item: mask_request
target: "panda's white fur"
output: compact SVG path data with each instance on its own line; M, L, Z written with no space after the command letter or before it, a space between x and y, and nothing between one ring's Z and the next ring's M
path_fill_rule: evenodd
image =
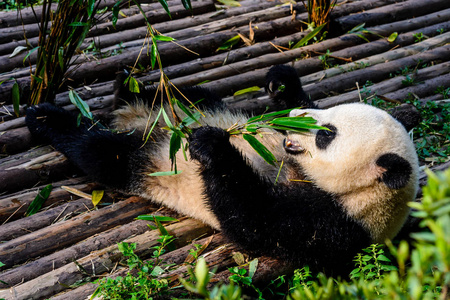
M307 178L320 188L337 196L351 217L361 221L371 234L373 242L384 242L387 238L392 239L398 232L404 223L409 211L406 203L414 199L418 188L418 160L414 145L404 127L396 120L386 112L369 105L356 103L341 105L323 110L308 109L302 110L293 110L290 115L294 116L306 114L317 120L318 125L333 124L337 129L337 136L326 149L322 150L317 148L315 144L315 129L308 134L290 134L288 138L301 145L306 150L307 155L296 156L298 162ZM386 170L376 164L377 158L384 153L394 153L407 160L412 165L412 171L407 185L400 189L390 189L379 179Z

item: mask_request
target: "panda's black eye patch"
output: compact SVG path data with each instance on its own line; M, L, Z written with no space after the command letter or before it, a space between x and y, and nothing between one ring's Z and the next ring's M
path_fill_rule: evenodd
M325 150L328 146L333 140L336 136L337 132L337 128L334 126L330 124L321 125L331 130L320 130L317 132L316 139L316 145L318 149Z

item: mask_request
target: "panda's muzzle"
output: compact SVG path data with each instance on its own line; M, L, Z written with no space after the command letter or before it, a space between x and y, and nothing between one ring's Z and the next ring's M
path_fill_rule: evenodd
M305 152L306 150L302 147L301 147L299 143L288 138L285 138L283 141L283 146L286 152L292 154L300 154Z

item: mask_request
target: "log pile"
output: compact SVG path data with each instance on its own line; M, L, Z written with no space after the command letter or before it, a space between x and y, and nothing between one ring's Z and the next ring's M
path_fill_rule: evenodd
M303 6L281 5L283 1L243 0L240 7L224 8L209 0L192 1L194 10L186 12L178 0L168 1L172 16L171 20L157 2L143 5L155 28L163 34L175 38L182 48L166 42L159 45L165 72L176 86L202 84L222 97L230 109L244 109L258 114L267 108L278 109L263 92L265 72L274 64L289 64L296 69L303 82L305 91L321 108L378 95L396 101L403 101L410 93L424 99L443 100L435 94L437 87L450 87L450 2L446 0L375 0L339 1L332 13L333 23L328 37L320 42L295 49L289 47L305 37L304 27L307 17ZM37 42L37 24L32 13L26 9L20 22L14 13L0 12L0 83L0 120L0 262L6 265L0 268L0 299L82 299L92 294L96 287L92 282L75 288L76 283L100 276L117 276L128 271L120 265L121 255L117 248L118 241L136 242L138 246L135 253L144 258L149 258L160 232L148 229L148 221L134 220L139 214L175 215L169 209L157 209L149 200L116 194L108 189L104 205L94 207L90 200L70 193L61 186L67 186L88 194L99 187L87 179L50 146L35 144L25 126L24 116L14 117L11 99L11 87L16 81L22 88L28 86L36 57L32 55L24 62L25 53L9 57L16 47L26 45L22 35L25 27L28 43L33 47ZM114 73L135 63L146 34L143 19L134 6L127 6L115 29L107 18L92 29L81 47L85 52L77 56L70 83L96 114L108 114L112 109ZM187 267L183 263L193 242L206 245L205 256L212 268L217 267L216 280L227 279L229 275L227 268L236 265L232 253L244 251L226 242L223 236L197 221L178 216L181 221L166 226L168 232L176 237L177 250L164 254L162 259L180 265L165 276L184 276ZM290 270L289 266L270 258L261 257L254 281L265 281ZM53 190L41 211L31 217L24 217L26 210L41 189L51 183ZM255 35L252 46L239 44L228 51L215 51L226 41L239 33L247 37L252 29ZM417 70L411 75L419 85L404 86L405 76L389 76L406 67ZM102 51L118 54L98 60L87 49L92 42L102 47ZM136 77L142 82L153 85L159 78L159 71L150 70ZM72 110L66 85L55 98L57 104ZM253 86L261 86L261 91L234 97L236 91ZM366 31L363 38L347 31L363 23ZM149 57L143 53L138 62L146 69L150 63ZM390 43L386 38L396 31L399 36ZM115 1L102 1L102 5L111 7ZM331 63L332 67L324 69L324 63ZM418 40L418 34L425 36L424 40ZM448 163L436 168L448 168ZM427 178L422 174L421 185ZM327 51L329 61L324 61Z

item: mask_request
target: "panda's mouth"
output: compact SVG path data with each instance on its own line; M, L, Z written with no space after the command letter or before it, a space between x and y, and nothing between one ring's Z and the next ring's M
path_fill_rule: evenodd
M297 154L301 154L305 152L306 151L299 143L288 138L285 138L283 142L283 146L285 150L287 153L296 155Z

